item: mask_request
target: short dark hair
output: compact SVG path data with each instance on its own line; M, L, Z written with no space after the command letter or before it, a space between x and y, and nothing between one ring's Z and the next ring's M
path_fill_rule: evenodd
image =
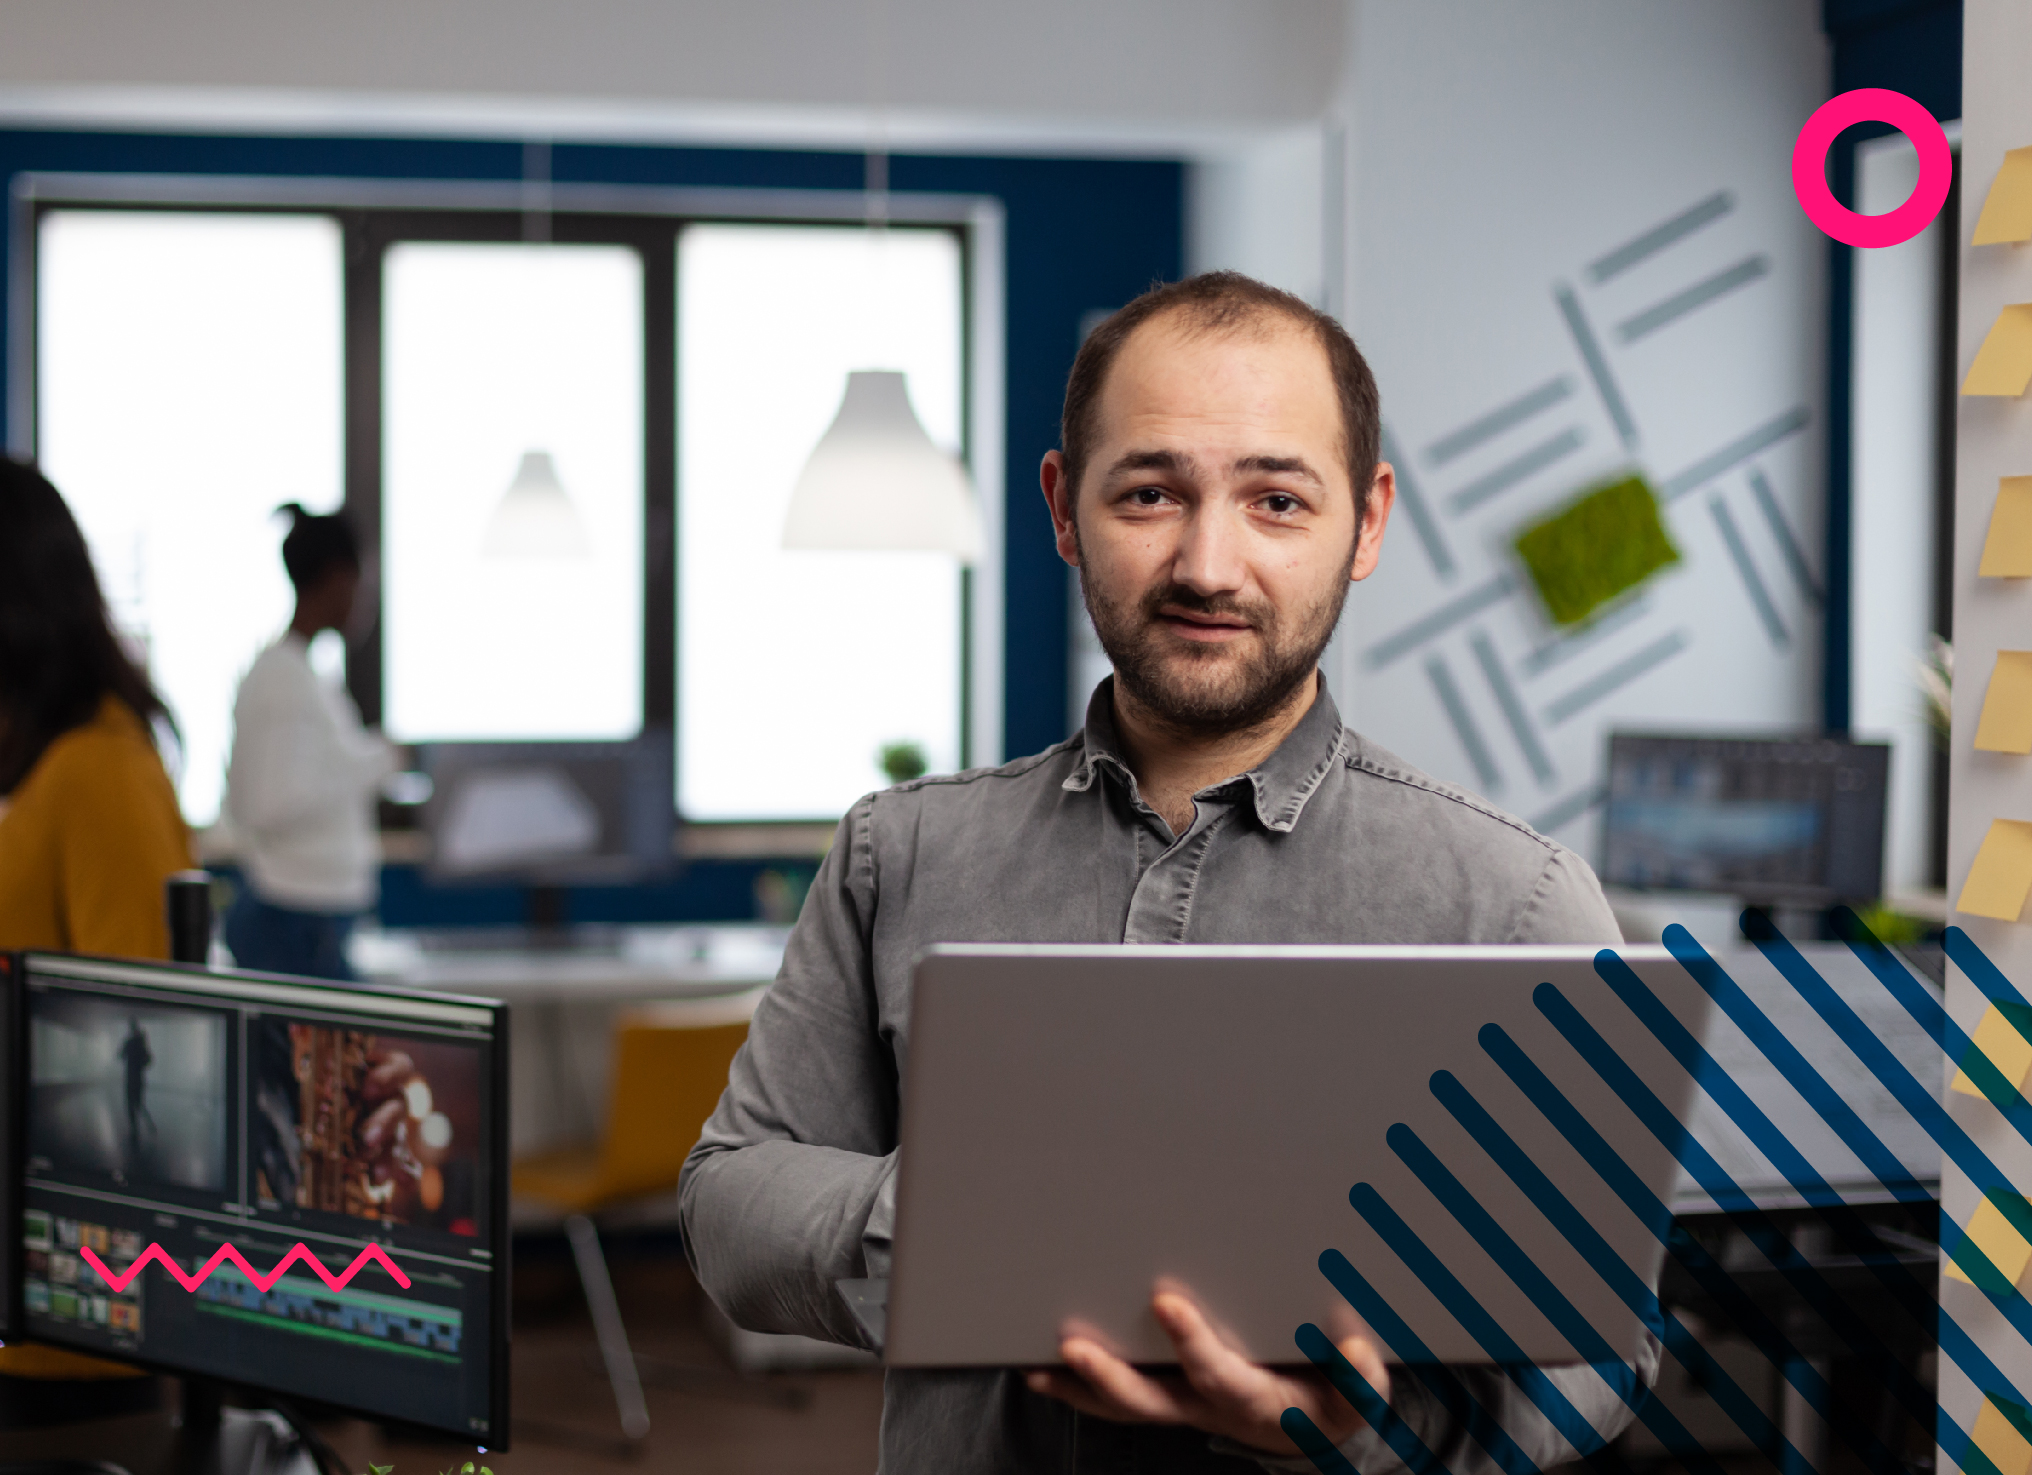
M80 527L55 487L30 463L0 455L0 797L15 791L55 738L92 720L107 695L117 698L145 724L162 724L174 735L176 727L165 702L116 634Z
M346 568L356 572L362 567L359 540L350 522L341 514L313 515L298 503L289 502L276 510L291 519L291 526L284 538L281 551L286 573L299 596L310 589L335 568Z
M1189 332L1215 334L1245 331L1269 316L1280 316L1309 330L1325 352L1338 399L1343 426L1343 454L1353 487L1358 523L1365 510L1369 488L1380 460L1380 400L1374 377L1351 337L1334 318L1291 294L1234 271L1212 271L1153 287L1099 323L1081 346L1068 379L1061 424L1061 444L1070 490L1076 496L1094 444L1099 400L1109 372L1123 345L1138 328L1158 317L1177 313Z

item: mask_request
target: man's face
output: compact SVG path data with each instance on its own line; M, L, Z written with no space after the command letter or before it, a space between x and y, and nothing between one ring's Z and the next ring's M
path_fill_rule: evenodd
M1359 543L1337 399L1325 352L1308 329L1268 316L1236 333L1190 333L1161 317L1141 326L1122 347L1099 396L1096 442L1075 498L1057 451L1046 458L1043 479L1063 557L1080 568L1086 605L1123 688L1154 717L1183 733L1208 735L1245 729L1268 718L1310 677L1338 619L1349 582L1371 571L1395 489L1387 466L1379 470Z

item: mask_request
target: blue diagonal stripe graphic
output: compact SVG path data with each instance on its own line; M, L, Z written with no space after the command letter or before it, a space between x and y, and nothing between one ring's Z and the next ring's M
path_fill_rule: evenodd
M1883 1365L1893 1390L1921 1422L1933 1417L1938 1400L1895 1360L1815 1267L1795 1253L1734 1180L1555 987L1541 983L1532 995L1540 1011L1661 1143L1670 1148L1704 1191L1729 1213L1805 1303L1866 1363ZM1832 1192L1816 1173L1805 1187L1809 1195L1831 1196Z
M1666 929L1662 940L1680 964L1830 1126L1899 1203L1930 1203L1934 1198L1925 1185L1913 1179L1904 1165L1685 928L1676 924ZM1732 1081L1726 1081L1733 1097L1760 1120L1759 1132L1772 1138L1780 1135ZM1677 1035L1665 1041L1684 1065L1690 1036L1672 1020ZM1699 1076L1705 1086L1708 1072L1727 1079L1702 1048ZM1814 1172L1795 1151L1791 1156L1806 1174ZM1912 1288L1923 1304L1931 1301L1915 1282ZM1610 979L1620 993L1629 986ZM1791 1173L1791 1163L1773 1163ZM1621 972L1634 980L1626 966Z
M1369 1183L1358 1183L1350 1192L1350 1203L1377 1234L1513 1381L1582 1458L1603 1446L1605 1441L1542 1370L1528 1360L1511 1337Z
M1756 1146L1807 1201L1821 1206L1827 1221L1924 1331L1932 1330L1933 1299L1876 1237L1818 1171L1618 956L1608 950L1597 957L1597 972ZM1931 1202L1931 1195L1911 1182L1903 1166L1864 1125L1683 927L1668 927L1664 940L1678 961L1825 1120L1853 1127L1844 1137L1886 1186L1911 1185L1902 1202ZM1789 1250L1760 1214L1744 1215L1785 1255ZM1914 1379L1912 1396L1928 1401Z
M1385 1139L1400 1159L1569 1343L1601 1374L1612 1390L1689 1470L1719 1475L1719 1467L1669 1408L1649 1396L1634 1367L1586 1318L1405 1123L1391 1126Z
M1679 962L1885 1185L1894 1190L1911 1182L1902 1164L1683 927L1668 927L1663 940ZM1695 1071L1703 1085L1759 1149L1808 1195L1839 1199L1816 1172L1620 960L1606 951L1598 961L1598 971L1682 1063ZM1827 1209L1829 1222L1924 1334L1934 1335L1942 1352L1978 1382L2002 1392L2011 1385L1971 1337L1893 1255L1883 1253L1872 1232L1844 1205ZM1937 1404L1886 1349L1874 1361L1888 1369L1907 1406ZM1897 971L1913 992L1930 999L1901 969ZM1951 1227L1943 1238L1952 1245L1961 1235Z
M1737 1330L1754 1344L1821 1418L1875 1470L1889 1473L1898 1465L1874 1434L1836 1416L1830 1385L1766 1313L1694 1239L1671 1233L1672 1212L1503 1030L1492 1023L1481 1029L1478 1039L1487 1054L1660 1241L1708 1295L1713 1297Z
M1786 1459L1800 1465L1805 1462L1759 1405L1714 1358L1677 1316L1663 1310L1655 1293L1642 1277L1621 1260L1579 1209L1555 1186L1451 1072L1441 1070L1431 1078L1430 1091L1582 1257L1594 1266L1630 1310L1659 1335L1666 1348L1709 1393L1757 1449L1781 1449Z
M2007 1124L2032 1146L2032 1105L2026 1102L2017 1084L2008 1080L1955 1022L1945 1009L1865 927L1852 911L1842 907L1837 913L1838 927L1848 933L1848 946L1955 1066L1964 1071L1995 1106ZM2015 1003L2015 997L1992 1002Z
M1900 1469L1874 1414L1900 1409L1931 1428L1942 1453L1970 1475L2002 1475L1994 1461L1829 1281L1829 1263L1866 1270L1953 1365L2016 1420L2028 1401L1964 1328L1640 975L1610 948L1595 955L1595 973L1726 1117L1836 1233L1850 1258L1828 1263L1803 1254L1573 1003L1548 981L1532 992L1537 1010L1646 1131L1662 1143L1807 1307L1874 1374L1894 1401L1867 1410L1837 1405L1828 1378L1694 1236L1673 1230L1671 1210L1500 1025L1486 1024L1477 1037L1485 1053L1715 1303L1874 1475ZM1536 1465L1473 1393L1492 1374L1510 1379L1554 1430L1585 1458L1603 1446L1599 1431L1371 1183L1355 1184L1349 1204L1496 1366L1474 1376L1433 1363L1431 1351L1344 1255L1328 1249L1318 1267L1393 1354L1507 1475L1536 1475ZM1451 1071L1437 1071L1428 1082L1432 1096L1635 1317L1653 1331L1753 1445L1788 1471L1806 1469L1807 1458L1563 1192ZM1649 1395L1629 1361L1407 1122L1389 1127L1385 1142L1437 1202L1691 1475L1718 1475L1717 1465L1675 1414ZM1898 1204L1933 1207L1937 1201L1815 1063L1684 928L1673 926L1662 939L1677 963ZM1745 919L1745 930L1784 980L1975 1187L2015 1215L2017 1185L1785 937ZM2032 1106L1899 959L1844 908L1836 928L1879 983L2032 1146ZM1414 1475L1438 1475L1445 1465L1315 1324L1297 1330L1297 1347ZM1959 1224L1942 1219L1940 1245L2024 1338L2032 1342L2032 1306ZM1992 1003L2026 1007L2025 998L1961 928L1946 929L1950 958ZM1356 1468L1300 1409L1287 1409L1281 1426L1316 1469L1336 1475Z
M1323 1251L1318 1263L1321 1272L1405 1368L1420 1380L1444 1408L1454 1411L1466 1432L1509 1475L1539 1475L1538 1467L1448 1367L1438 1362L1431 1350L1339 1250Z
M1969 1136L1937 1100L1888 1049L1788 941L1776 936L1756 940L1758 947L1864 1065L1932 1137L1981 1192L1996 1189L2015 1191L2014 1182ZM1979 1268L1988 1277L2003 1279L1970 1245L1963 1251L1951 1251L1958 1263L1973 1274ZM2020 1317L2020 1327L2032 1338L2032 1321ZM2010 1316L2011 1308L2000 1301L2000 1307ZM1980 1262L1975 1267L1965 1253ZM2023 1304L2013 1291L2011 1299Z
M1280 1417L1280 1427L1305 1456L1325 1475L1361 1475L1358 1470L1301 1409L1288 1407Z
M1787 940L1775 934L1757 939L1757 945L1830 1027L1929 1133L1978 1191L2018 1192L2015 1184L1980 1148L1826 983ZM2021 1335L2032 1341L2032 1306L1961 1227L1942 1215L1939 1234L1942 1248ZM1942 1309L1937 1319L1940 1351L1963 1368L1977 1385L2024 1406L2027 1399L1966 1331ZM1936 1416L1941 1429L1961 1435L1942 1407Z
M1908 1179L1904 1169L1881 1143L1683 928L1668 928L1664 939L1680 963L1693 975L1866 1164L1890 1162L1897 1181ZM1978 1385L2022 1404L2023 1396L1968 1332L1888 1257L1864 1255L1863 1260L1896 1295L1900 1276L1908 1282L1899 1298L1935 1336L1939 1349ZM1935 1015L1952 1029L1944 1011L1861 925L1852 912L1841 911L1852 932L1850 946L1923 1026ZM2032 1336L2032 1324L2023 1300L1957 1226L1943 1219L1941 1243L2004 1310L2023 1335ZM1873 1069L1898 1066L1880 1042L1782 937L1773 934L1759 943L1776 964L1775 947L1790 953L1818 989L1810 994L1784 965L1780 969L1820 1012L1823 1005L1837 1005L1852 1027L1837 1030L1854 1051L1857 1037L1868 1037L1876 1057ZM1965 1469L1995 1468L1938 1402L1934 1404L1937 1439ZM1912 1090L1901 1095L1933 1100L1915 1081ZM1942 1034L1928 1028L1938 1044Z
M1301 1352L1316 1366L1359 1414L1371 1425L1414 1475L1444 1468L1436 1455L1411 1426L1398 1416L1378 1390L1347 1359L1319 1327L1308 1322L1298 1329L1294 1339ZM1289 1410L1286 1414L1297 1413L1308 1427L1312 1422L1299 1410ZM1325 1439L1314 1426L1314 1435Z
M1944 932L1944 947L1949 957L1992 1003L2010 1003L2025 1006L2028 1002L1960 926L1949 926Z

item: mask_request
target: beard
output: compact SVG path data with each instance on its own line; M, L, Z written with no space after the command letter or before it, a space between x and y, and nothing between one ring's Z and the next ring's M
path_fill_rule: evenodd
M1336 580L1311 603L1287 615L1265 600L1245 600L1227 595L1205 596L1177 583L1160 583L1138 596L1118 597L1091 578L1081 550L1081 595L1101 646L1112 662L1119 686L1160 723L1182 736L1216 737L1260 726L1281 708L1313 673L1338 623L1349 589L1353 549ZM1160 611L1166 606L1207 616L1242 621L1256 636L1213 645L1183 642L1161 623Z

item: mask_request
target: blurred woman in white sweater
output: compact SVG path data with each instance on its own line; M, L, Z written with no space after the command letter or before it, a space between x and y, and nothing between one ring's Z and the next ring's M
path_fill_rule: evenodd
M363 727L357 709L342 688L317 676L309 661L310 643L321 631L345 629L362 575L358 538L342 516L314 516L293 502L280 509L293 523L282 545L282 559L297 596L294 617L285 633L259 655L240 684L234 707L234 733L225 807L239 847L243 883L225 924L225 940L241 968L347 980L346 938L356 920L377 899L379 858L374 808L381 783L398 766L392 746Z

